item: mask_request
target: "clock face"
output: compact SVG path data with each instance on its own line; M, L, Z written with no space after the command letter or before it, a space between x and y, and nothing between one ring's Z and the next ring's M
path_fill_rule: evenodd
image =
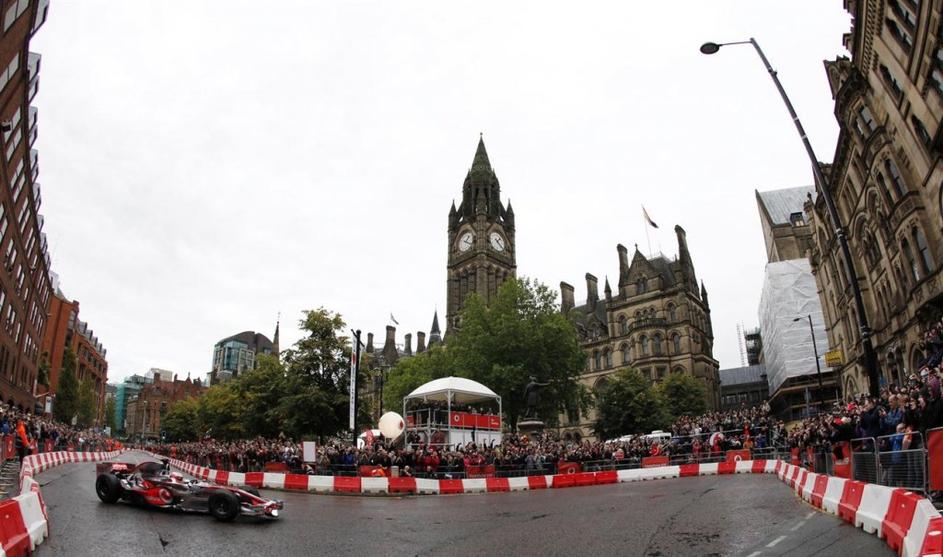
M473 242L474 238L472 233L468 232L462 235L459 241L459 249L461 252L465 252L469 250L473 246Z
M496 232L492 232L489 239L492 248L499 252L503 251L505 248L505 242L501 235Z

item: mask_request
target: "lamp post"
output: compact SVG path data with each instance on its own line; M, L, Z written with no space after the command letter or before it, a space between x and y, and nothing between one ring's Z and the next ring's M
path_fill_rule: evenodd
M864 360L864 366L868 376L870 397L879 397L879 381L876 356L871 338L871 330L868 323L862 295L843 224L831 195L826 181L805 131L778 77L777 73L772 67L755 39L751 38L747 41L720 43L706 42L700 48L701 53L708 55L717 53L722 46L748 44L752 45L759 56L776 87L795 125L811 163L817 190L824 202L840 248L843 261L853 295L858 321Z
M811 336L816 365L819 393L819 399L820 407L824 407L824 393L819 359L812 320L810 314L807 315ZM803 319L802 317L797 317L792 320L793 322L797 322Z

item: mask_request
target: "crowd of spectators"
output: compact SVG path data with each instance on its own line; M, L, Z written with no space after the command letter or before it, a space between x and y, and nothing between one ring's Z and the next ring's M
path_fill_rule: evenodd
M77 451L91 451L108 450L112 443L111 439L92 429L84 429L58 422L50 418L24 412L13 406L0 402L0 436L13 436L15 457L20 460L30 452L32 446L38 451L45 451L51 444L51 450L65 450L70 447Z

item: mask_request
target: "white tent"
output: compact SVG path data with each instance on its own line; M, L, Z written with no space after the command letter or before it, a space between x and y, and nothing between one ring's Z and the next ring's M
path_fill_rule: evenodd
M492 432L482 431L466 431L461 429L453 428L452 419L452 405L496 401L498 406L498 417L502 415L502 398L489 388L475 381L464 378L451 376L433 380L417 388L403 399L403 416L408 418L407 406L410 401L419 402L434 402L445 403L447 410L445 428L447 432L447 439L446 444L451 445L472 441L479 442L486 442L490 440L500 443L502 438L500 430ZM428 419L425 428L407 425L407 429L426 429L427 438L431 438L434 419ZM430 416L434 413L430 411Z

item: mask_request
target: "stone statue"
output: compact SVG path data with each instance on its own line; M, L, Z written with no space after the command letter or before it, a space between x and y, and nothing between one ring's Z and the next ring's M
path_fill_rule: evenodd
M550 384L548 383L539 383L534 376L531 375L529 383L525 386L524 393L524 397L526 408L525 418L530 418L537 419L537 407L540 401L540 390Z

